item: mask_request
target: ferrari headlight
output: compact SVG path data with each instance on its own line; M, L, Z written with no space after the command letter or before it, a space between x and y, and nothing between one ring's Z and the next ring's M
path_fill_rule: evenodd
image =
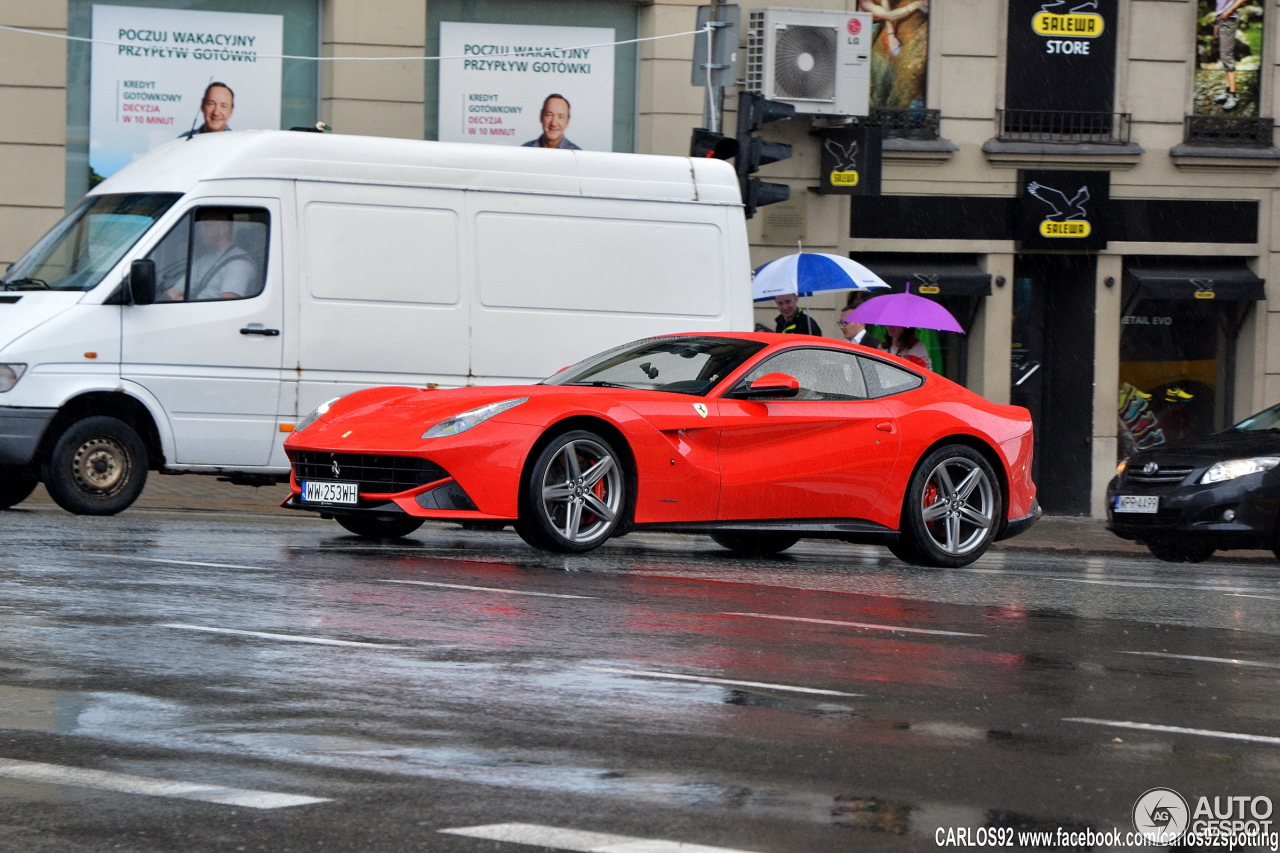
M27 366L26 364L0 364L0 393L7 392L14 386L25 371Z
M1209 484L1231 480L1254 473L1258 473L1273 469L1280 464L1280 457L1267 456L1242 459L1230 460L1215 463L1200 479L1199 484Z
M431 427L420 436L424 439L451 436L461 433L495 416L527 401L529 397L521 397L493 403L473 409L440 422Z
M300 432L312 424L329 411L330 407L341 398L337 397L328 400L321 404L301 420L295 428L294 432Z

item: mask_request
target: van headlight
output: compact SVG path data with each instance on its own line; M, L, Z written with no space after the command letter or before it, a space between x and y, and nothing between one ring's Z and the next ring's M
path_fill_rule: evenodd
M521 397L493 403L473 409L440 422L431 427L421 435L423 439L452 436L465 431L499 414L527 401L529 397Z
M1271 470L1280 464L1280 457L1264 456L1243 459L1229 460L1216 463L1201 477L1198 484L1210 484L1234 479L1251 474Z
M0 364L0 393L9 391L17 382L26 370L27 364Z
M342 397L334 397L322 403L299 422L294 430L295 433L303 431L322 416L328 412L333 403L337 402Z

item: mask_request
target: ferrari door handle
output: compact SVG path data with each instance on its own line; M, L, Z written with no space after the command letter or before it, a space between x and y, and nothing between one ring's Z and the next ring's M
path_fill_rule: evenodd
M876 424L876 429L888 433L892 433L896 430L893 422L886 422L888 421Z
M276 329L253 327L246 327L239 330L241 335L280 336L280 331Z

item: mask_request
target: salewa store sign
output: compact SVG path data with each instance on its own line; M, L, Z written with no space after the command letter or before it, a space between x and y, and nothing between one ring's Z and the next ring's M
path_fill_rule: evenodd
M1100 249L1106 247L1106 233L1102 225L1109 196L1109 172L1100 172L1022 170L1019 174L1020 196L1017 234L1022 248L1051 248Z

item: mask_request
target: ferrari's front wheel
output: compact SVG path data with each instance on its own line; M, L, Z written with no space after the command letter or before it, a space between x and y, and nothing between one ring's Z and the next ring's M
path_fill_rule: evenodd
M556 437L543 448L528 468L522 485L521 506L516 528L521 537L533 547L563 553L579 553L591 550L602 544L619 528L625 514L627 481L621 456L608 439L590 431L575 430Z
M902 512L901 539L890 548L903 561L924 566L957 568L973 563L988 549L997 532L1004 502L992 467L980 453L967 446L951 445L936 449L921 461L909 483Z
M408 515L367 515L343 514L335 516L335 520L347 531L361 537L372 539L393 539L403 537L415 532L426 520Z
M1210 545L1192 542L1181 542L1169 540L1154 540L1146 543L1148 549L1153 556L1162 561L1176 563L1200 563L1210 558L1214 554L1216 549Z
M781 533L742 533L724 532L711 534L712 540L735 554L754 556L770 556L778 554L793 546L800 538L799 534Z

